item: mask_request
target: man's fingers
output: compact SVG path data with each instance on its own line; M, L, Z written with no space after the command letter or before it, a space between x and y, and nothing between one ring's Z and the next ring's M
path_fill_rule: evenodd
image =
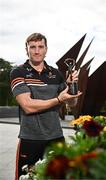
M72 95L73 98L78 97L83 94L81 93L83 92L77 91L79 92L75 95Z

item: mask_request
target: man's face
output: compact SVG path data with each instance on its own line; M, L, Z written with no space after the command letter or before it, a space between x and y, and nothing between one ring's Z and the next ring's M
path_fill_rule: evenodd
M39 63L43 61L47 52L47 46L46 48L45 43L44 39L40 40L35 42L36 41L30 41L27 45L27 46L26 50L30 60L34 62L35 62Z

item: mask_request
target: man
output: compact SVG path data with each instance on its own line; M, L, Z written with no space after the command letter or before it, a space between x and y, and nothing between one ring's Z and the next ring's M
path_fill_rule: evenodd
M47 40L45 36L39 33L34 33L29 36L26 41L26 49L28 57L28 60L22 65L13 69L10 76L11 80L11 86L14 97L15 96L18 103L20 107L20 126L19 139L20 139L17 151L16 164L16 180L22 175L22 167L26 164L30 166L34 164L40 159L42 159L45 149L49 143L57 141L64 141L62 129L60 125L59 116L59 107L61 103L66 101L70 101L71 105L75 106L77 98L82 94L79 91L77 95L72 95L68 94L68 87L66 87L66 82L65 84L64 79L61 74L58 70L48 65L44 60L45 56L47 52ZM76 70L72 76L72 80L78 80L78 74Z

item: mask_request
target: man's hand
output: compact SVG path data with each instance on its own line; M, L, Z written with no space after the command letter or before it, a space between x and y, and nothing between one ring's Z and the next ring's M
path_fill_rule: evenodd
M77 70L74 70L72 73L72 75L71 73L66 81L67 83L68 84L73 81L78 81L78 77L79 73ZM66 77L67 75L68 71L67 73L66 71Z
M61 102L65 102L73 100L78 98L82 93L83 92L77 91L79 92L75 95L70 95L68 92L69 87L67 85L66 89L61 92L58 97L60 101Z

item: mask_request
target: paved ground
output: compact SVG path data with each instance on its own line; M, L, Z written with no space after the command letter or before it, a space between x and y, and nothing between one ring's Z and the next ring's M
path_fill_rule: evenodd
M14 180L15 162L15 158L16 148L18 141L17 137L18 135L19 127L18 122L18 118L7 118L1 119L0 117L0 180ZM67 140L68 138L68 136L74 134L74 130L72 130L69 126L69 122L64 122L63 120L61 124L63 128L64 137L65 136Z

